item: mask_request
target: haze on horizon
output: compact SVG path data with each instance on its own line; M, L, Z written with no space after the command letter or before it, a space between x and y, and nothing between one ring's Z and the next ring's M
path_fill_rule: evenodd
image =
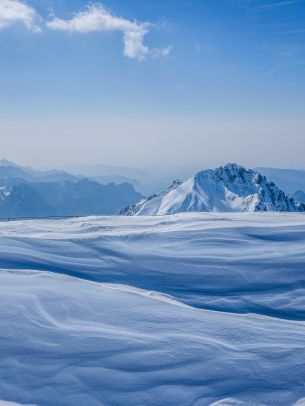
M95 164L140 167L178 167L207 168L230 162L237 162L248 167L267 166L304 169L305 133L304 107L305 103L305 25L305 1L251 0L189 0L177 1L107 0L99 2L56 0L0 0L0 47L2 56L0 66L0 128L1 156L20 164L38 167L66 167L70 165Z

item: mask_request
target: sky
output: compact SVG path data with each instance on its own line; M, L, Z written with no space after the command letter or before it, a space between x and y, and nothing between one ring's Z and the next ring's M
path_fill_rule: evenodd
M43 168L85 164L103 164L138 167L192 167L200 169L236 161L249 167L264 166L305 169L305 0L106 0L102 2L79 0L0 0L0 137L2 157L20 163Z

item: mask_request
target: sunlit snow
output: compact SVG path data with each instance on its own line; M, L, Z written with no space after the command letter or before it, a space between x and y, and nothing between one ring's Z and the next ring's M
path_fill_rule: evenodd
M17 404L42 406L69 405L238 405L303 405L305 394L305 215L298 213L230 213L212 214L208 213L153 217L96 217L57 221L0 222L0 337L1 343L0 384L0 400Z

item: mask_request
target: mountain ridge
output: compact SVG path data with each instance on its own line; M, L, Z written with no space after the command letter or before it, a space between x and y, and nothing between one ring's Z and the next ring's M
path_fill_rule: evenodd
M287 193L293 195L296 191L301 191L305 192L305 170L297 169L272 168L272 167L256 167L253 169L264 175L269 179L275 183L278 187Z
M96 180L81 176L72 175L64 171L54 169L46 171L42 171L28 167L24 167L4 159L0 159L0 219L8 218L70 216L103 215L117 214L124 205L136 202L143 196L136 191L132 185L126 182L118 184L111 183L103 184Z
M297 202L291 197L277 187L273 182L269 182L265 176L251 169L247 169L235 163L230 163L214 170L210 169L204 170L199 172L184 182L177 181L165 191L151 196L141 201L135 205L124 208L120 213L122 215L164 215L185 212L218 212L235 211L239 212L272 211L279 211L296 212L305 211L305 205Z

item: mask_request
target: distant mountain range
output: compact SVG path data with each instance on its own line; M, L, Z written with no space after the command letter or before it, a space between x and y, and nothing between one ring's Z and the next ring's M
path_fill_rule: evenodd
M69 181L73 181L77 179L75 176L63 171L55 170L45 171L41 171L34 169L30 167L24 167L11 162L1 158L0 163L0 181L2 185L6 183L11 185L21 183L25 181L32 182L48 182Z
M138 201L142 197L140 193L136 192L133 186L127 183L123 183L118 185L111 183L104 185L94 180L89 179L82 176L75 176L63 171L51 170L53 171L38 171L34 169L20 166L5 160L0 160L0 218L60 216L67 216L106 215L117 214L124 205L132 204Z
M111 215L120 213L124 215L156 215L192 211L302 211L305 206L305 171L299 171L262 168L265 173L269 172L271 181L256 170L248 170L236 164L231 164L212 170L201 171L184 182L176 181L164 192L152 194L149 198L143 198L147 191L161 185L171 176L166 172L162 178L154 178L155 174L149 175L141 170L129 168L118 168L102 165L84 167L85 174L72 174L62 170L53 170L43 171L21 166L6 160L0 160L0 218L64 216ZM279 179L280 188L273 179ZM141 177L141 182L137 179L128 176ZM119 174L120 170L125 170L125 174ZM117 169L117 173L110 174Z
M168 186L168 185L174 178L178 176L185 179L194 173L194 169L188 168L171 167L161 168L149 168L141 169L129 167L104 165L100 164L101 165L87 165L69 166L63 169L75 175L83 175L100 183L105 184L111 182L118 184L125 182L133 185L136 191L146 196L159 192Z
M77 175L82 175L95 180L100 183L105 184L112 182L118 184L125 182L133 185L135 190L146 196L152 195L166 189L173 179L178 178L185 180L191 177L196 172L196 168L185 168L181 167L163 168L150 168L142 169L127 167L104 165L81 165L77 166L64 168L70 173ZM276 185L288 195L292 195L299 190L305 192L305 170L282 169L274 168L259 167L253 169L265 176L269 181L273 181Z
M230 212L285 211L294 212L305 211L305 205L298 202L281 190L272 182L268 182L265 176L253 170L248 170L243 167L236 164L229 164L223 167L220 167L214 170L204 170L184 182L176 181L164 192L152 196L126 208L121 211L121 215L164 215L185 212Z

